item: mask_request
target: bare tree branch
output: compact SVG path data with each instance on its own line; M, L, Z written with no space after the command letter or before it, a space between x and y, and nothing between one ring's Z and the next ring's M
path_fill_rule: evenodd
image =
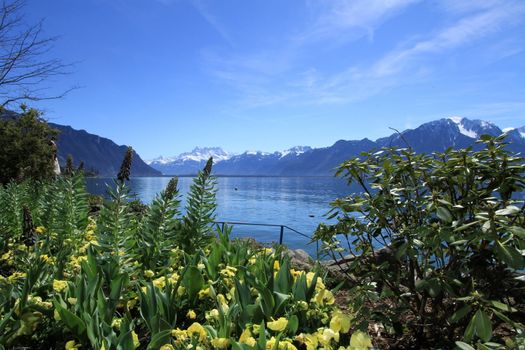
M35 101L62 98L75 87L54 95L49 95L41 85L53 77L70 73L68 69L73 65L63 63L60 59L46 58L57 37L44 37L43 32L43 21L30 25L25 24L22 11L25 4L25 0L2 0L0 7L0 106L5 107L11 103L26 101Z

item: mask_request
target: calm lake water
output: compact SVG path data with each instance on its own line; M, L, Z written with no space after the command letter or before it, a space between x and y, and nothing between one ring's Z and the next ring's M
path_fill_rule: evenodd
M325 221L323 216L330 208L329 203L336 198L347 195L350 191L344 180L330 177L219 177L218 181L217 204L217 221L228 221L267 224L285 225L310 237L319 223ZM150 203L157 193L164 189L170 179L169 177L147 177L143 178L132 178L130 182L132 192L143 202ZM267 243L279 241L280 227L243 226L235 225L232 232L233 236L252 237L259 241ZM302 236L290 230L284 229L284 244L291 248L299 248L304 249L314 256L316 251L315 243L308 244L309 239ZM87 185L90 192L96 194L105 194L106 186L113 183L113 179L97 178L87 178ZM192 181L191 177L180 177L179 182L179 190L182 196L182 206L184 206L186 196Z

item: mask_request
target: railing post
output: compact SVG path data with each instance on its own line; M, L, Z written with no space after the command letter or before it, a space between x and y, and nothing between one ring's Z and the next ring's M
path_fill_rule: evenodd
M279 244L281 245L283 244L284 228L284 227L285 226L281 225L280 230L280 235Z
M222 222L221 227L221 233L224 234L225 222Z

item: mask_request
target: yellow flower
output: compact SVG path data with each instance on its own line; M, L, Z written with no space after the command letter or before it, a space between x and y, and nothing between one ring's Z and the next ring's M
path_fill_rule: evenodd
M200 300L201 299L205 298L205 297L210 295L210 288L208 287L209 288L201 289L198 294Z
M275 346L276 340L276 338L272 336L269 340L267 340L266 346L266 350L273 350Z
M318 340L316 334L304 334L302 333L295 338L295 339L306 345L307 350L313 350L317 349L318 345Z
M76 344L75 340L71 340L67 342L66 341L65 348L66 350L71 349L76 349L80 347L82 345L80 344Z
M38 226L37 228L36 226L35 233L40 234L44 233L45 231L45 227L41 226Z
M147 270L145 271L144 272L144 276L148 278L150 278L154 276L155 275L153 271L151 270Z
M207 311L206 318L207 320L214 319L218 319L220 314L219 313L218 309L213 309L208 312Z
M189 319L193 319L192 320L196 318L196 315L195 311L191 310L189 310L186 315Z
M372 347L372 343L370 338L366 333L359 331L357 331L352 334L350 341L350 348L353 350L366 350L370 347Z
M57 279L53 280L53 289L57 292L61 292L68 287L67 281L61 280L55 280Z
M280 264L278 260L275 260L273 265L273 269L275 270L279 270L280 266Z
M160 277L154 280L153 281L153 285L158 288L160 289L165 287L166 281L165 277Z
M11 258L12 254L12 253L13 252L9 251L5 253L4 253L0 259L1 260L9 260Z
M229 345L229 339L225 338L216 338L212 340L211 343L216 349L226 349Z
M113 327L119 330L121 326L122 320L121 318L115 318L112 320L111 327Z
M340 341L339 340L339 333L334 331L329 328L324 328L326 329L320 329L318 332L318 337L317 337L320 344L326 347L331 345L330 344L333 339L336 342Z
M173 329L171 332L171 335L176 338L176 339L180 341L185 341L183 340L187 339L187 332L184 330L182 330L178 328L177 329Z
M335 300L334 296L333 295L330 291L325 289L320 289L315 296L315 302L319 305L330 305L334 304Z
M320 290L325 289L325 286L323 282L321 277L317 277L316 284L316 290ZM306 274L307 284L309 286L312 284L315 273L313 272L309 272Z
M174 347L170 344L166 344L162 346L158 349L161 350L174 350Z
M179 296L183 296L186 290L184 286L179 286L177 290L177 295Z
M272 321L267 323L267 327L271 330L273 331L280 332L287 328L288 321L286 318L282 317L281 317L274 321Z
M350 327L350 321L351 321L350 317L346 315L339 311L338 311L334 313L330 322L330 329L331 329L335 332L347 333L349 331Z
M206 331L203 326L199 323L198 322L194 322L187 330L187 334L191 336L195 334L198 335L199 339L201 342L205 340L207 335Z
M133 341L133 344L135 348L138 348L140 346L140 342L138 336L135 332L136 331L132 331L131 333Z
M239 342L242 343L246 344L252 347L255 346L256 341L255 340L252 335L249 329L245 329L241 334L240 339L239 337Z
M279 343L279 349L282 350L297 350L297 349L290 341L286 340L281 340Z
M128 309L133 309L136 305L138 301L136 298L134 299L132 299L128 300L127 305Z
M13 282L19 279L25 278L27 273L16 271L14 273L9 276L7 278L9 282Z
M220 271L221 276L226 277L224 278L234 277L237 271L238 270L234 267L228 266Z

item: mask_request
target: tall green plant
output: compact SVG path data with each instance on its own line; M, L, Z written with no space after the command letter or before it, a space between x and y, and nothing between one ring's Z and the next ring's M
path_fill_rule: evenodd
M139 230L138 250L140 250L141 264L149 269L155 269L159 267L167 267L171 251L177 244L177 232L180 231L180 213L179 209L180 201L177 188L178 180L176 177L171 179L166 188L154 198L143 221Z
M485 147L479 151L450 149L445 152L431 155L416 154L410 149L386 149L347 161L341 165L337 173L345 177L349 184L359 184L363 192L335 200L330 215L337 223L320 225L314 237L323 240L334 258L345 262L344 268L354 287L355 302L352 306L363 323L373 321L386 325L388 331L397 333L410 332L420 345L428 344L450 346L454 340L462 339L469 343L487 343L493 338L492 329L503 323L514 329L524 329L515 315L515 310L523 307L525 285L514 278L515 272L525 267L523 252L525 245L525 223L523 194L525 169L524 158L506 151L503 137L493 138L484 135L480 141Z
M210 157L203 170L198 173L192 184L187 198L186 209L186 213L183 218L183 223L184 227L181 231L178 240L182 248L188 252L193 252L207 243L213 236L213 230L210 224L214 221L215 217L216 203L216 179L211 174L213 162L213 158Z

